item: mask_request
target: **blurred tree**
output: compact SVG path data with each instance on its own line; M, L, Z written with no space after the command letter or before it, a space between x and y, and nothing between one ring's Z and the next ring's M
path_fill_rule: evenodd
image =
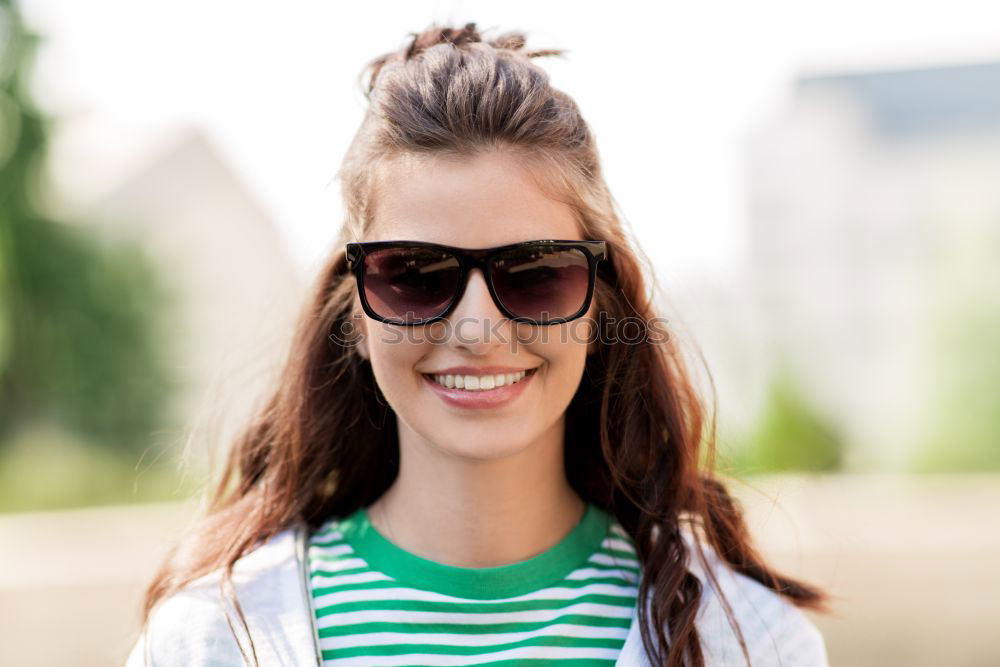
M1000 472L1000 288L1000 269L987 266L975 266L972 258L961 258L971 266L960 279L946 283L927 324L930 335L930 374L928 400L921 440L911 466L912 472Z
M741 472L765 473L776 472L827 472L839 470L843 464L843 440L831 423L824 419L810 403L787 365L781 363L772 378L767 397L760 417L750 434L742 437L732 434L723 439L726 445L723 455L725 464Z
M165 327L158 326L171 302L142 249L132 244L107 245L84 227L54 220L45 213L43 171L47 135L53 122L31 103L29 92L30 71L39 37L26 29L16 5L9 0L0 0L0 455L19 431L41 423L53 423L98 446L129 455L131 461L150 444L150 433L162 425L169 397L175 387L159 334Z

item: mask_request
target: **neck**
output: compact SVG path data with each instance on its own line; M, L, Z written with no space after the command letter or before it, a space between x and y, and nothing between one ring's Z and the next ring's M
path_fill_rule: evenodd
M367 511L374 528L398 546L418 556L443 564L461 567L494 567L527 560L556 545L572 530L583 516L585 504L565 478L563 424L559 422L534 443L510 455L486 460L461 457L441 450L400 424L400 471L394 483Z

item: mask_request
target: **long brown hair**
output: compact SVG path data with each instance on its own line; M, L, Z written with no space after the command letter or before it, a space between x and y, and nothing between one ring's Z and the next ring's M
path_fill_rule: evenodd
M586 238L607 240L611 266L599 280L595 296L598 307L617 322L649 323L657 319L642 268L650 263L627 235L603 177L593 134L571 97L553 87L533 57L562 54L561 50L525 50L525 37L515 31L484 42L473 22L458 28L433 26L417 34L401 49L373 59L361 73L368 110L339 170L346 217L333 253L321 271L297 323L289 354L274 390L229 449L221 475L208 490L202 518L184 541L173 548L146 592L141 618L145 626L156 603L198 577L222 567L220 590L231 577L234 563L258 544L299 521L315 528L331 516L344 516L375 501L390 486L399 470L396 418L376 384L370 364L342 339L356 315L353 281L347 270L342 243L363 238L372 220L382 166L403 155L469 157L485 151L507 150L531 167L541 185L574 209ZM679 530L691 528L700 560L705 540L731 568L757 580L799 606L827 612L828 595L815 587L775 572L753 547L740 508L715 473L715 416L706 432L705 412L674 335L632 344L601 338L567 411L565 441L571 444L565 463L568 480L580 496L612 513L635 541L642 570L638 610L644 645L653 665L704 665L695 619L702 593L701 581L688 570L689 553ZM746 644L727 602L722 601L749 663ZM232 598L244 627L249 631L237 599Z

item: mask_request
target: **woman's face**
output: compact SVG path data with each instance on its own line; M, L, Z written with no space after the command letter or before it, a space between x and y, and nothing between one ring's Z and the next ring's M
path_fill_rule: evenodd
M378 385L398 417L401 447L412 441L452 456L483 460L512 456L540 443L562 443L564 413L579 385L585 364L595 303L583 318L568 323L546 326L512 322L495 307L481 270L471 270L463 296L445 322L413 327L390 326L361 315L363 339L360 352L370 360ZM400 160L387 167L379 191L373 225L366 240L419 240L466 248L483 248L536 239L581 239L581 232L570 206L547 197L509 155L496 153L461 161L422 157ZM488 367L527 370L531 373L505 391L524 385L507 400L490 405L490 392L468 392L455 401L447 396L463 390L438 388L427 375L460 366L482 369ZM471 406L460 399L473 395L480 405ZM356 292L355 312L362 312Z

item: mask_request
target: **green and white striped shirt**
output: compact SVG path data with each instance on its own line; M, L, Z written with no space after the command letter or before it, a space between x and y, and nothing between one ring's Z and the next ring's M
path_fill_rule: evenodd
M482 665L614 665L623 644L635 610L639 569L633 542L612 516L589 502L583 517L561 542L531 559L500 567L468 568L441 564L412 554L383 537L370 523L365 507L345 518L330 518L310 537L308 553L312 599L324 667L376 667Z

